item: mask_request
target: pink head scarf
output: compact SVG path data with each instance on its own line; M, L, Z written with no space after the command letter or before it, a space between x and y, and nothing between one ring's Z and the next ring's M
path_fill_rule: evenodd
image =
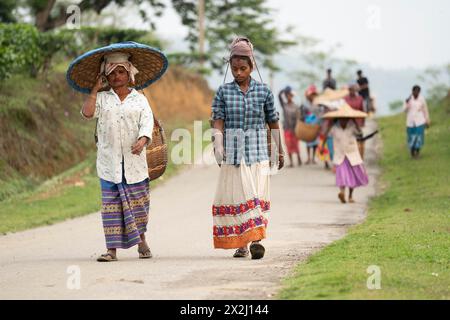
M254 69L255 65L256 67L253 51L253 46L249 39L245 37L238 37L232 41L230 48L231 48L230 53L230 61L233 56L244 56L250 58L251 61Z
M307 90L305 92L305 96L308 97L313 94L317 94L318 93L317 90L316 86L312 84L313 85L308 86Z
M100 73L104 73L107 77L116 67L120 66L124 67L127 71L129 75L130 82L134 84L135 82L135 75L139 72L129 60L130 55L126 53L114 52L104 56L104 60L101 65Z

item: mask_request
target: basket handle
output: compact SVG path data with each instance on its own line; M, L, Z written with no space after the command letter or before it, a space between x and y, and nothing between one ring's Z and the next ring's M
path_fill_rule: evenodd
M161 124L160 120L159 120L156 118L154 113L153 110L152 110L154 122L154 126L158 127L161 134L162 143L165 144L166 144L165 132ZM145 94L144 90L143 89L139 91L148 99Z
M154 126L156 126L160 132L161 134L161 140L163 144L166 144L166 141L165 132L161 124L161 121L157 119L156 118L154 115Z

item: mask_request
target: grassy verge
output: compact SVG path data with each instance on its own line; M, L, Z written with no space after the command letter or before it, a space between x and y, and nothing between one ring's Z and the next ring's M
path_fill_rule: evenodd
M30 189L30 191L19 193L0 202L0 233L15 232L34 227L51 224L67 219L85 215L100 210L101 200L100 187L98 178L96 174L95 161L95 153L91 153L85 160L74 167L40 185L38 188ZM169 162L165 174L157 180L151 182L151 188L153 189L171 177L177 174L184 166L173 164L170 160L170 153L173 147L177 143L170 141L170 132L178 127L185 127L191 132L193 131L192 127L181 123L172 123L167 125L163 125L167 133L168 144L169 148ZM209 123L203 120L203 130L209 129ZM203 147L209 142L205 141Z
M379 182L385 191L370 202L367 220L362 224L351 228L345 238L325 248L297 267L293 275L284 281L284 287L278 295L278 299L450 299L450 146L448 139L450 132L450 100L432 106L431 113L433 125L426 133L426 143L419 160L411 160L406 145L404 115L399 115L380 119L379 124L383 142L383 154L380 164L383 173ZM367 272L368 266L378 266L381 273L381 289L369 290L367 284L368 278L372 275Z

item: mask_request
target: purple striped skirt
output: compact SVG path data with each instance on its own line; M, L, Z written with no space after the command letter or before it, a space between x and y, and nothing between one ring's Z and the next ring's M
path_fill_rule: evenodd
M133 184L128 184L124 182L117 184L100 179L102 195L102 208L101 213L107 249L112 249L116 248L127 249L141 242L140 238L140 234L145 233L147 229L150 199L149 194L149 179Z
M368 184L368 176L365 168L363 164L352 166L350 162L346 156L344 160L340 165L336 165L336 185L339 187L344 187L355 188L360 186L364 186Z

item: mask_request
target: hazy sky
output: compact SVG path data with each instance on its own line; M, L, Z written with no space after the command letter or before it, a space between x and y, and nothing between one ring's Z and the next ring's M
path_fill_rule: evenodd
M389 68L424 67L432 65L440 65L450 62L450 0L290 0L268 0L268 5L275 9L274 18L278 26L294 25L297 33L321 39L326 47L339 43L343 46L338 52L340 56L354 59L362 63L368 63L375 67ZM178 17L170 6L170 1L166 0L170 8L165 12L164 17L157 22L158 34L170 40L182 38L186 31L180 22Z

